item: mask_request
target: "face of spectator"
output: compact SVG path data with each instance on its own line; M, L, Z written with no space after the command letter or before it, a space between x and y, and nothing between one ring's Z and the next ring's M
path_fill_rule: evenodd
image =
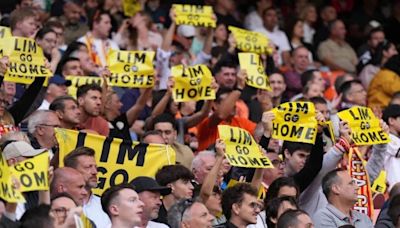
M36 18L34 17L30 17L26 18L22 21L21 21L16 24L16 29L20 31L22 37L28 37L26 38L32 37L34 36L37 30L37 25Z
M264 18L264 26L269 30L271 30L275 28L275 25L276 27L278 23L278 19L276 11L272 9L271 9L266 12L265 11Z
M118 117L121 113L120 114L120 109L121 109L123 105L119 98L117 94L113 93L106 104L106 106L105 107L107 112L114 118Z
M56 98L60 96L64 96L68 94L67 86L63 84L60 85L52 83L48 85L47 91L47 95L53 98Z
M102 105L101 95L100 91L94 90L89 90L86 94L81 97L78 98L78 100L79 106L83 108L83 110L87 115L95 117L100 115L101 111L101 103Z
M342 171L337 173L337 174L340 179L339 183L336 183L338 184L332 186L332 191L336 191L334 192L339 195L338 196L345 201L351 202L355 203L357 201L358 191L358 187L355 183L351 177L347 172L348 171Z
M55 26L50 28L56 33L57 41L57 46L60 46L64 44L64 32L63 28L59 27L55 27Z
M384 41L385 39L385 35L383 31L378 31L371 34L370 40L368 42L370 47L375 49L378 45L380 43Z
M317 21L317 12L315 7L313 6L309 6L311 7L308 7L305 20L309 22L314 23Z
M88 75L94 72L96 72L97 69L95 64L91 58L90 57L87 51L79 51L78 57L80 61L80 65L85 75Z
M277 222L281 215L285 212L289 210L296 210L297 208L293 205L287 201L283 201L279 206L277 214L277 217L275 218L270 218L273 223L276 224L277 224Z
M237 80L237 73L235 68L227 67L222 67L219 73L216 74L216 80L218 84L222 87L231 88L231 89L234 88L235 85Z
M110 207L114 206L116 207L112 210L116 210L115 213L117 213L118 217L119 220L123 221L127 224L129 224L133 227L135 226L139 226L141 222L141 219L143 212L144 203L140 200L138 195L134 190L130 189L121 189L118 195L118 199L116 200L115 205L110 205Z
M309 86L309 88L306 94L304 94L305 99L306 98L310 98L319 96L323 96L323 92L320 86L316 83L311 83Z
M52 52L52 51L57 45L57 37L56 33L52 32L48 32L48 33L44 35L42 39L37 39L37 42L39 46L43 49L43 51L45 54L50 56Z
M211 170L214 165L215 165L215 160L216 162L215 156L209 155L211 156L205 156L201 157L202 164L201 166L196 168L197 169L193 169L193 173L197 182L201 184L204 180L207 175Z
M216 40L225 41L228 39L228 32L226 27L225 24L219 24L216 29L215 32L214 37L215 35Z
M304 166L310 154L310 152L303 150L297 150L292 153L294 154L290 154L286 149L285 151L285 159L286 167L287 167L292 171L295 173L298 173Z
M264 173L263 174L264 180L268 179L272 184L272 181L284 175L284 167L285 167L284 163L279 157L277 153L275 153L271 152L266 154L267 156L270 160L274 167L275 168L264 169Z
M400 116L398 117L390 117L388 120L388 124L392 130L393 130L398 133L400 132Z
M59 118L61 121L69 124L76 125L80 123L80 116L81 112L77 105L74 101L70 100L66 100L65 102L64 100L64 109L62 112L58 112Z
M270 75L269 79L271 88L272 88L273 97L276 98L282 96L282 95L286 89L286 84L284 80L283 75L282 75L278 73L273 73L275 74Z
M63 184L64 190L64 192L69 193L74 200L74 201L78 203L78 205L83 205L84 201L88 194L87 190L85 188L86 184L85 183L84 177L81 175L74 175L70 177L68 182Z
M101 37L102 38L108 38L110 31L112 27L111 23L111 19L110 19L109 15L103 14L100 16L100 20L98 22L94 22L93 26L93 30L95 30Z
M297 219L298 222L297 223L296 228L307 228L314 227L313 224L313 222L310 217L306 214L302 214L298 216Z
M39 124L36 128L35 133L36 137L40 137L43 141L45 141L49 144L45 146L48 148L52 148L57 144L57 140L56 140L54 128L56 127L60 127L60 122L56 114L54 113L47 113L47 118L45 123Z
M78 24L81 16L82 8L78 5L74 3L70 2L69 2L64 5L64 15L69 23L72 24Z
M97 177L97 167L96 162L94 157L90 156L82 155L77 158L77 165L76 170L78 170L83 176L87 186L91 188L93 188L97 187L98 178Z
M63 225L67 216L68 211L76 207L77 206L73 200L67 197L59 197L51 202L51 212L55 219L57 225Z
M190 220L183 221L183 223L187 224L187 228L188 227L205 228L211 228L212 226L212 222L214 218L214 216L210 214L204 204L197 202L195 202L190 208L188 212L186 213L189 213ZM185 227L186 227L186 226L182 226Z
M326 86L326 82L322 76L321 72L319 71L314 71L313 74L313 78L311 82L318 85L321 89L322 90L324 90Z
M335 24L332 29L332 35L336 38L341 40L345 40L346 36L346 29L344 23L341 21L336 21Z
M154 130L155 130L159 131L167 144L171 145L176 141L177 133L172 124L168 122L159 122L154 125Z
M210 211L211 214L216 215L220 214L222 211L221 199L221 195L219 193L213 192L210 196L205 204L206 208Z
M315 109L323 114L323 115L325 119L326 120L330 120L330 110L328 108L327 104L320 103L316 103L315 105Z
M304 25L303 21L299 20L298 20L293 28L293 37L302 38L304 37L304 29L303 25Z
M20 5L19 3L19 7L23 8L26 7L32 7L33 5L33 0L21 0Z
M398 54L398 52L396 48L393 44L391 44L388 50L383 50L383 56L387 59L391 58L393 56Z
M150 220L156 219L158 216L159 210L161 205L160 192L144 191L138 194L139 198L144 204L143 213L144 217Z
M304 72L310 64L309 57L309 51L305 48L298 48L300 49L296 49L296 50L293 54L293 64L295 69L300 72Z
M257 197L244 193L243 198L243 199L240 203L236 203L232 205L232 214L234 214L238 216L244 223L249 224L256 224L257 222L257 216L260 211L261 207L261 206L258 202Z
M321 13L321 17L324 22L329 22L335 20L337 17L336 9L334 7L330 6L326 7L324 9Z
M66 76L70 75L75 76L84 76L83 71L81 67L80 61L75 61L75 60L73 61L69 61L65 64L63 68L62 75Z
M291 196L297 198L297 189L295 187L289 186L283 186L279 189L278 196L278 197L287 196Z
M192 184L189 180L184 180L180 179L176 181L169 184L167 185L172 188L171 194L173 194L176 199L188 199L192 197L194 188Z
M362 85L357 83L353 83L347 97L347 100L351 102L353 104L362 106L366 106L367 97L367 93L363 86Z
M3 84L4 89L6 97L5 97L9 102L13 102L12 101L16 93L16 83L14 82L8 82L4 81Z

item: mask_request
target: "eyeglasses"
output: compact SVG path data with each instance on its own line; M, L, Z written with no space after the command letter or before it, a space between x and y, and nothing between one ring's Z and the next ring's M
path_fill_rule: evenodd
M190 199L186 199L181 202L183 210L182 209L180 221L182 222L183 220L184 213L185 213L187 209L191 207L193 205L194 201L191 197Z
M279 159L275 159L270 162L272 163L274 167L280 167L285 166L285 162Z
M254 210L258 209L261 210L263 209L262 205L260 205L260 204L256 202L253 202L248 205Z

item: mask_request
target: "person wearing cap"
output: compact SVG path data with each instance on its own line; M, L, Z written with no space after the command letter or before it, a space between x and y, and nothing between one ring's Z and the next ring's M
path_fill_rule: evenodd
M66 79L60 75L55 75L49 79L49 84L46 92L45 97L42 103L39 107L38 110L48 110L50 105L50 103L52 103L54 99L58 97L67 95L68 92L67 89L71 84L71 81Z
M384 167L387 174L387 180L390 190L394 184L400 182L400 136L399 138L400 130L400 105L393 104L388 106L383 112L382 119L389 125L389 130L390 142L388 143L388 147L386 151L386 155L385 160Z
M9 140L4 142L1 146L3 156L9 166L13 166L18 163L38 155L46 151L46 149L34 149L28 142L24 141ZM15 213L9 214L12 216L9 218L13 220L21 218L25 211L36 206L38 206L41 201L44 194L38 194L38 191L32 191L30 192L25 192L24 197L28 203L18 203L16 209Z
M69 153L64 158L64 166L72 168L80 172L84 178L85 182L85 188L88 193L83 200L83 210L85 215L94 222L97 227L104 227L112 223L102 208L101 203L100 197L93 194L92 189L96 188L98 183L97 170L97 166L95 158L95 152L92 148L86 147L78 147Z
M159 210L160 210L161 202L160 196L164 196L171 193L171 188L159 185L155 179L149 177L141 176L131 181L130 184L134 186L135 190L138 194L140 200L144 203L143 212L141 219L141 223L140 228L167 228L168 226L162 223L154 222L156 221L150 221L158 218Z

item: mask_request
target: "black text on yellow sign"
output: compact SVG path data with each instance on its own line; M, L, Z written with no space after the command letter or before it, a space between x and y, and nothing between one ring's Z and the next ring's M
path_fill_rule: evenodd
M235 47L238 49L245 52L251 52L261 54L269 53L271 55L272 51L271 47L269 47L269 41L267 37L260 33L242 29L236 27L230 26L228 28L232 33L236 41L237 46Z
M317 131L317 126L318 124L315 118L315 108L313 103L309 102L288 102L277 106L279 107L272 109L275 114L275 118L273 121L273 126L272 137L278 139L289 141L298 142L302 142L312 144L316 143L315 142Z
M388 134L384 132L380 126L379 119L375 116L370 108L358 106L356 106L349 109L342 111L338 113L339 118L348 122L350 127L352 131L352 139L356 145L369 145L387 143L390 141Z
M216 26L216 19L214 18L214 14L213 10L211 6L192 5L184 4L185 5L179 4L174 4L173 6L174 12L176 16L175 20L177 25L183 24L201 27L210 27L215 28Z
M8 37L9 37L13 36L11 35L11 31L9 27L0 26L0 39Z
M252 87L254 87L260 89L271 91L272 90L270 86L269 80L265 72L261 59L259 55L255 53L239 53L238 55L239 57L240 67L242 70L246 70L247 75L246 80L246 84Z
M145 176L154 177L157 171L165 165L175 164L175 152L170 146L158 144L141 144L137 142L132 143L115 138L108 138L101 136L71 130L61 129L56 129L56 136L59 144L60 166L63 166L63 159L66 155L77 147L83 146L87 146L95 150L96 161L98 168L98 185L94 192L95 194L100 195L109 187L122 183L126 183L138 176Z
M153 60L156 53L149 51L121 51L111 50L108 55L107 63L111 72L111 76L109 77L109 81L113 86L135 88L149 88L154 86L155 78L155 71L153 65Z
M172 95L175 102L183 102L193 100L197 101L200 100L215 100L215 91L211 87L212 80L212 76L211 72L206 65L197 65L189 67L185 67L182 65L172 67L171 73L175 82Z
M254 168L272 168L273 166L269 159L263 154L258 145L250 133L243 129L237 127L233 127L226 125L219 125L218 128L219 137L225 142L226 146L226 157L229 162L232 166Z
M25 200L20 191L14 187L13 183L13 179L11 171L11 167L9 167L6 161L2 155L1 153L0 156L0 198L1 198L8 202L13 203L21 202L25 202Z
M49 155L47 151L30 159L20 162L13 166L12 170L12 174L19 180L20 186L19 190L22 192L32 191L47 190L49 189L48 177L49 159Z
M34 40L29 38L15 37L7 37L2 40L3 42L1 45L0 55L9 57L9 65L5 74L5 77L15 77L16 74L19 77L37 77L52 76L51 71L45 67L45 58L42 49L38 46Z

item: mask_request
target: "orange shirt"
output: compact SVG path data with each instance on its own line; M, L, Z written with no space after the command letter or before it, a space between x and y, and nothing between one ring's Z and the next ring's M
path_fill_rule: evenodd
M247 119L238 117L237 118L236 116L232 118L230 123L226 121L222 121L217 125L211 125L209 117L205 119L199 124L197 126L198 131L198 135L197 135L199 146L197 151L201 151L207 149L210 145L214 144L216 140L219 136L218 135L218 125L227 125L235 127L239 127L244 129L253 134L257 124Z
M84 130L85 129L97 132L99 134L107 137L109 134L109 125L107 120L100 116L96 116L98 117L89 117L86 122L79 124L78 129Z

